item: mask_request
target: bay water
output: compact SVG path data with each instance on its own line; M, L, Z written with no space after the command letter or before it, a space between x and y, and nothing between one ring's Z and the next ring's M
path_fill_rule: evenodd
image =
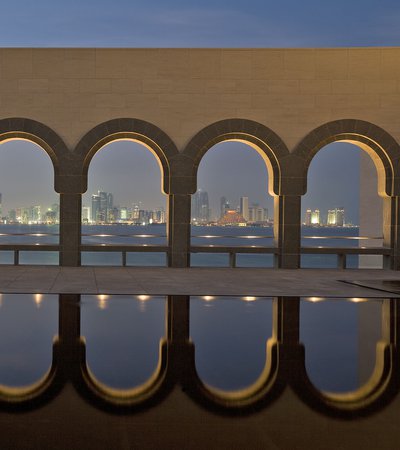
M144 226L115 224L111 225L82 225L82 244L93 245L167 245L166 230L165 224L155 224ZM273 231L272 227L230 227L208 226L192 226L192 233L191 244L198 246L241 246L274 247ZM44 225L2 224L0 228L0 244L57 244L59 240L59 225ZM303 226L301 244L305 247L358 247L359 227L307 227ZM161 252L128 252L127 257L127 266L166 266L166 254ZM122 255L118 252L82 252L82 265L107 265L118 266L122 264ZM191 258L191 266L229 267L229 255L216 253L192 253ZM237 267L274 267L273 254L237 254ZM21 251L20 256L20 264L58 264L58 252L35 252ZM303 254L301 258L301 267L308 268L336 268L336 255L325 255ZM13 264L13 253L9 251L0 251L0 264ZM358 255L350 255L347 259L347 267L352 268L358 267L359 261Z

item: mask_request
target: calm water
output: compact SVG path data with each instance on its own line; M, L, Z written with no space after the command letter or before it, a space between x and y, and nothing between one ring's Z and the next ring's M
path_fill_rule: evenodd
M102 226L82 226L82 244L95 245L101 244L166 245L166 225L133 226L125 225L104 225ZM273 229L266 227L197 227L192 227L192 237L191 241L193 245L259 246L273 247ZM0 243L7 244L19 243L34 244L58 244L58 226L36 225L0 225L0 232ZM347 239L351 237L358 237L358 228L324 228L302 227L302 246L353 247L359 246L359 241ZM82 265L122 265L122 257L120 253L115 252L83 252L82 257ZM127 256L127 265L152 266L166 266L166 255L162 253L151 253L129 252ZM207 266L226 267L230 264L228 254L198 253L191 256L191 266ZM20 264L58 264L58 256L56 252L20 252ZM237 254L237 267L273 267L273 255ZM301 267L317 267L336 268L336 255L301 255ZM13 264L13 252L0 251L0 263L7 264ZM348 256L348 267L358 267L358 256L354 255ZM315 238L321 235L325 238Z
M163 296L152 297L129 295L98 296L92 295L81 295L77 304L80 309L81 334L86 342L87 364L97 379L114 388L127 388L139 385L146 381L157 368L160 340L166 336L165 321L167 297ZM260 375L266 362L266 343L272 334L272 297L201 297L190 297L190 337L194 344L196 368L201 379L209 385L227 390L241 389L252 384ZM368 379L372 372L375 361L375 347L381 333L380 318L382 300L376 299L360 302L353 299L304 299L300 302L300 341L305 345L307 370L313 383L320 389L339 392L354 390ZM1 298L0 315L0 384L11 386L29 385L43 376L51 365L53 338L58 334L58 296L34 294L3 294Z

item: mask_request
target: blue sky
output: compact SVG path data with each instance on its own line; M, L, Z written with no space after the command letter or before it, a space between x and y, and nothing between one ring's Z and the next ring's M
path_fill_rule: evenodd
M308 0L299 1L291 0L272 1L268 0L228 1L184 1L176 0L172 1L98 0L16 0L2 3L2 26L0 30L0 41L3 46L29 46L52 47L60 46L133 47L316 47L343 46L396 46L400 39L400 2L392 0L338 0L334 1Z
M283 0L278 2L265 0L232 1L186 1L80 0L19 0L2 3L2 25L0 29L0 42L3 47L288 47L397 46L400 41L400 2L392 0L365 0L307 1ZM114 191L116 203L127 204L141 200L148 208L157 206L164 201L159 192L159 171L150 153L144 155L133 144L124 143L129 152L134 149L137 159L130 163L131 154L119 157L111 153L105 154L112 146L105 148L94 158L89 180L89 194L99 189ZM227 166L215 179L207 174L218 160L227 160L225 152L238 152L237 159L243 161L243 146L232 143L219 147L205 159L200 172L199 187L210 190L213 209L218 208L219 196L226 195L234 205L241 194L272 209L272 200L265 195L266 183L257 153L246 159L246 171L253 175L260 170L261 181L253 182L257 177L250 175L243 186L229 186L229 176L236 168ZM313 163L313 167L327 167L323 177L324 183L315 175L319 170L311 171L310 190L302 206L323 209L322 202L328 207L342 206L347 202L348 218L356 223L358 195L355 176L346 181L341 169L344 163L356 171L358 160L351 146L344 147L340 150L347 148L352 155L345 163L339 158L323 157L324 151ZM31 178L35 158L48 158L41 151L31 151L32 163L17 166L17 174L9 169L15 162L15 151L5 151L22 147L21 142L10 142L0 147L0 190L3 194L4 212L10 207L52 203L56 196L46 187L52 183L51 166L35 171L35 183L44 182L43 186L34 189L20 184L19 190L11 188L13 182ZM156 191L146 195L149 189L143 189L148 179L155 179ZM129 163L133 170L124 176L123 167ZM343 186L353 195L342 199ZM317 186L328 186L331 181L333 186L325 190ZM120 186L128 186L124 194ZM148 164L146 171L139 169Z

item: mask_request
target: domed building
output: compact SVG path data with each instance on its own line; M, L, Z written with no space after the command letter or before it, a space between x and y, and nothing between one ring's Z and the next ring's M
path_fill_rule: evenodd
M222 218L218 221L218 225L223 226L246 226L248 222L244 219L242 215L235 210L228 210Z

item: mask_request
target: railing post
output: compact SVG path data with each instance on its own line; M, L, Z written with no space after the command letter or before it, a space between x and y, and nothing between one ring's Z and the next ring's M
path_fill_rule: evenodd
M230 268L235 268L236 266L236 253L233 251L232 250L229 254L229 264Z
M14 250L14 265L19 265L19 250Z
M126 265L126 259L127 259L126 255L126 251L123 251L122 254L122 266L125 267Z
M346 254L344 253L338 253L337 256L337 267L340 269L346 269L347 265L347 261Z

